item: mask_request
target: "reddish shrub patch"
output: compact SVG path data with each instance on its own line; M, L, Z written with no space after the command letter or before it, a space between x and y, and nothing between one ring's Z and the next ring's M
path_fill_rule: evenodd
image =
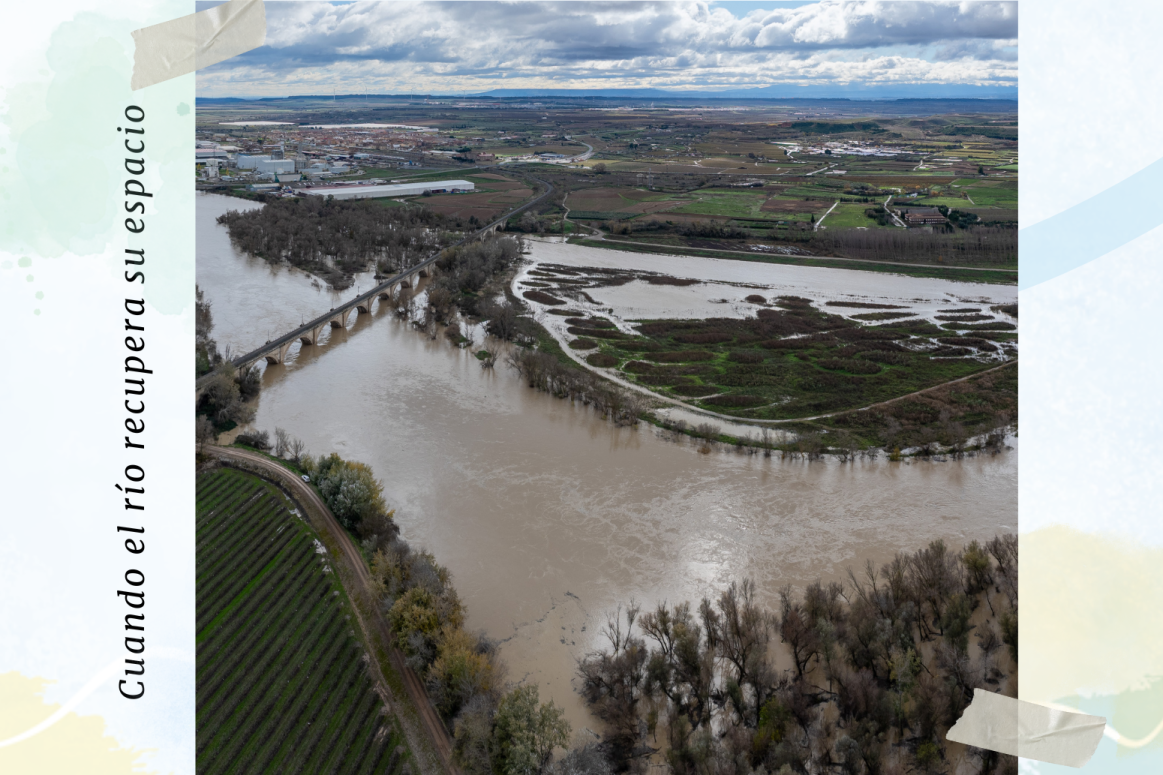
M531 301L548 305L564 305L566 302L547 293L537 290L530 290L522 292L523 297Z
M598 367L606 368L614 366L618 363L618 359L611 355L604 353L595 353L590 355L586 358L586 362L593 366Z

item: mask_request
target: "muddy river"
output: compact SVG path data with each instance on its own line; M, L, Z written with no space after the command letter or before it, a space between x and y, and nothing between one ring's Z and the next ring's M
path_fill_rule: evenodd
M567 712L576 732L594 725L571 686L576 659L598 644L606 614L631 597L647 605L708 595L735 579L751 577L772 603L780 586L838 577L867 559L882 561L940 536L955 544L1017 529L1017 439L1012 452L954 462L782 461L721 450L702 455L689 443L670 441L650 426L617 428L585 408L531 390L500 362L490 372L469 352L415 331L392 315L377 313L360 316L317 348L293 349L286 365L267 367L255 425L262 430L282 427L305 440L312 453L336 452L374 467L407 541L429 549L450 569L469 613L469 624L500 640L511 679L534 681ZM313 285L311 276L238 255L214 217L240 202L215 195L198 195L198 281L213 306L216 337L241 352L356 294L354 287L338 295ZM839 283L860 282L867 273L831 269Z

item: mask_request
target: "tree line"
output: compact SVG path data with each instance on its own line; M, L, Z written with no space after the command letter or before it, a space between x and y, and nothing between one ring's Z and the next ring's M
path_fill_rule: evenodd
M453 729L456 760L468 775L532 775L550 767L553 749L568 745L571 730L562 710L552 702L541 703L537 685L514 685L508 680L495 643L483 633L469 632L465 626L466 612L447 569L439 564L430 552L413 549L399 534L392 511L387 509L381 485L367 465L332 454L325 456L302 455L299 464L343 527L360 537L362 550L370 557L373 598L389 624L396 646L424 682L429 696L442 717ZM592 751L574 752L568 762L593 758Z
M941 261L954 265L1013 265L1017 262L1018 229L1004 226L970 226L958 229L952 233L935 230L931 232L913 229L840 229L806 233L803 241L810 242L811 248L827 254L859 259L890 261L922 261L926 263Z
M912 554L900 554L877 570L870 562L860 576L850 570L846 583L813 583L798 595L784 586L775 609L764 606L752 581L734 583L717 597L644 611L634 603L610 616L603 632L609 645L579 661L580 691L591 709L608 726L602 749L619 771L644 772L647 757L661 750L671 771L679 775L736 775L838 772L848 775L896 775L908 772L940 773L953 771L943 733L958 719L977 688L1015 695L1017 656L1017 537L1011 533L953 552L940 540ZM1016 773L1016 759L970 747L968 757L979 773Z

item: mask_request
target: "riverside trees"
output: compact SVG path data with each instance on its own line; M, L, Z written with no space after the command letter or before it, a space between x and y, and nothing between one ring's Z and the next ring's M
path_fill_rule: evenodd
M495 644L481 633L471 633L464 629L465 612L447 569L439 565L428 551L416 551L397 537L376 550L371 563L375 596L386 615L395 640L412 668L421 676L438 711L454 730L454 752L461 767L471 775L535 775L547 766L553 749L567 744L570 728L561 711L552 702L540 704L536 685L523 685L509 690Z
M311 196L271 200L262 208L244 212L230 211L219 217L218 222L227 226L232 240L242 250L275 263L283 261L320 276L338 290L350 287L353 273L367 270L373 262L379 271L386 273L408 268L454 240L453 231L465 227L461 220L437 214L424 207L387 207L371 201L346 201Z
M604 631L610 647L590 654L579 663L580 691L592 710L609 726L605 743L619 769L640 769L645 755L661 745L673 772L747 775L762 766L767 772L820 772L835 768L852 775L875 775L916 770L935 773L946 768L943 734L971 701L974 688L1015 693L1016 649L1003 656L1001 643L1017 645L1017 536L1005 535L954 553L940 540L911 555L900 554L877 570L870 563L860 577L850 571L848 583L812 584L799 596L782 589L776 611L761 606L751 581L731 585L715 599L704 598L696 610L688 602L643 613L633 604L610 619ZM980 773L1016 772L1016 761L1007 757L978 757ZM790 659L788 669L776 668L780 645Z
M387 620L396 646L423 681L436 709L455 731L455 753L462 769L471 775L534 775L544 769L554 748L567 744L570 727L554 703L539 703L537 686L508 687L495 644L483 634L465 630L465 610L447 569L437 563L431 552L415 550L400 537L391 512L386 508L381 486L368 466L333 454L317 458L304 454L300 464L338 520L363 538L362 547L371 556L372 598Z

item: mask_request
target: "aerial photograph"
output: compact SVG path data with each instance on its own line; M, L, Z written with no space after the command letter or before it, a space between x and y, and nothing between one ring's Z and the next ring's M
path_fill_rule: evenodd
M906 775L1018 775L1017 758L946 739L977 690L1018 695L1018 165L1017 2L495 2L268 2L266 45L197 72L196 187L197 772L202 773L390 773L394 775Z

